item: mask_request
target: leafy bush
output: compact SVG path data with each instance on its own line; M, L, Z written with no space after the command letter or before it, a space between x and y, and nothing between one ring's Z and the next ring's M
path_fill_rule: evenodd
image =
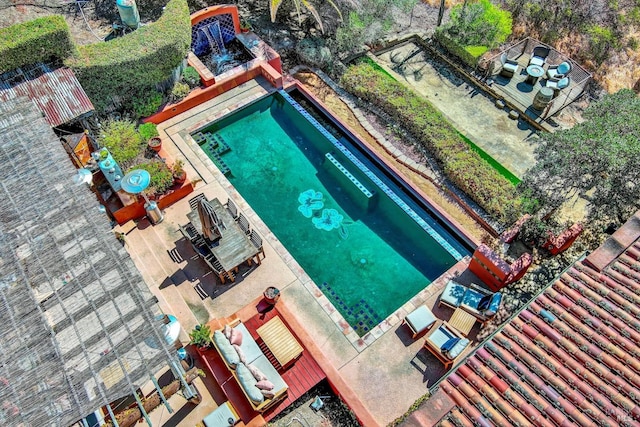
M164 100L163 95L154 88L143 91L137 96L133 97L131 101L132 110L136 117L147 117L157 112L162 105Z
M64 59L75 53L75 46L72 41L68 25L61 15L53 15L14 25L0 29L0 73L27 65L52 59Z
M476 55L475 52L482 50L478 48L484 48L483 54L487 48L484 46L474 46L473 50L465 47L453 39L440 27L438 27L434 34L435 39L449 52L460 59L466 64L474 68L478 61L478 60L482 54Z
M150 195L155 194L157 195L162 194L172 186L174 181L172 171L162 160L152 160L137 164L128 170L127 173L134 169L143 169L150 173L150 182L149 186L145 192Z
M182 77L185 83L189 85L190 88L195 88L200 86L201 81L200 76L195 68L188 66L183 71Z
M161 18L152 24L146 25L131 33L108 42L104 42L78 47L78 54L64 61L73 70L98 111L103 111L112 108L115 96L120 98L124 104L145 91L154 91L157 84L167 80L185 57L191 43L191 27L189 11L186 0L169 0Z
M512 215L517 215L520 208L514 186L470 148L439 111L426 100L364 62L347 69L342 78L342 83L348 90L364 100L378 106L404 126L436 159L449 179L496 219L506 222L510 221Z
M153 123L143 123L145 124L141 124L138 128L138 132L140 135L143 141L147 141L153 137L155 137L159 135L158 131L157 130L157 126Z
M188 84L180 82L176 82L171 92L170 97L172 102L178 102L185 98L190 92L190 88Z
M493 48L504 42L511 33L513 21L510 13L494 5L488 0L479 0L475 2L459 4L455 6L451 9L449 23L442 28L450 37L458 43L464 46L486 46L489 48Z
M199 347L206 347L210 345L211 341L211 331L208 325L198 325L188 334L191 340L191 344L195 345Z
M144 146L144 142L137 130L134 122L125 120L110 120L103 125L99 140L101 144L109 149L114 159L122 168L126 168L141 152Z

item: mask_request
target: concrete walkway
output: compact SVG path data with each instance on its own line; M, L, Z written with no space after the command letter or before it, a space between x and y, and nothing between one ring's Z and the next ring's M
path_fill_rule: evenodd
M533 152L537 138L526 122L509 119L507 110L497 108L489 98L459 78L445 66L433 60L416 44L409 42L377 56L378 63L399 81L404 82L414 90L428 99L453 125L460 132L515 175L521 178L528 168L536 164Z
M210 319L230 316L260 297L267 286L275 286L281 290L283 303L294 318L300 335L312 340L307 347L331 371L336 384L345 386L340 392L349 402L360 402L366 425L386 425L406 412L414 401L426 394L430 385L444 374L444 369L437 359L422 349L423 339L413 340L401 321L405 314L421 304L427 304L439 318L447 320L453 311L434 307L438 296L447 279L464 271L468 260L460 262L443 277L430 285L393 315L386 319L376 333L375 341L361 349L354 346L334 318L335 311L313 283L278 240L214 165L194 143L188 134L232 110L268 93L270 86L259 79L241 86L159 126L163 144L172 156L186 159L189 178L200 177L193 195L203 192L209 198L216 197L224 203L230 196L263 238L266 257L260 266L242 267L235 283L222 285L195 254L178 230L178 225L187 223L188 197L164 210L164 222L153 226L144 218L127 236L125 245L163 310L176 316L184 328L180 338L185 343L189 341L186 332ZM210 399L176 425L174 419L170 425L192 426L223 401L220 397ZM480 328L476 325L469 338L474 338Z

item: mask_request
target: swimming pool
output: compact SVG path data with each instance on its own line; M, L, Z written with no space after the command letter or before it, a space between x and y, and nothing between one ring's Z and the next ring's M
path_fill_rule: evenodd
M468 245L453 234L422 205L375 164L345 135L337 139L324 128L287 93L281 91L256 102L192 134L203 150L225 174L232 184L359 335L363 335L470 252Z

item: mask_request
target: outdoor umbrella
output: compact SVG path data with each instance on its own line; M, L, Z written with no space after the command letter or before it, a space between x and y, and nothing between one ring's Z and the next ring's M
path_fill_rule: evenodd
M222 237L221 228L223 225L210 203L206 199L201 199L197 207L199 216L202 226L202 230L204 237L210 240L214 240L219 237Z

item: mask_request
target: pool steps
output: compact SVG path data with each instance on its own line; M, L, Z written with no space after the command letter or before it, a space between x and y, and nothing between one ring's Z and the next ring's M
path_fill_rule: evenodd
M228 175L231 171L226 162L222 159L221 155L231 150L228 144L221 135L210 132L197 132L192 135L194 140L211 157L214 163L224 175Z
M373 197L373 193L369 190L350 172L338 161L332 153L326 153L325 156L329 161L332 164L352 183L369 199Z
M297 102L284 90L278 90L279 94L304 117L319 131L348 159L386 194L411 218L435 240L457 261L461 260L463 256L419 215L391 189L379 178L370 170L350 151L341 143L305 109Z

